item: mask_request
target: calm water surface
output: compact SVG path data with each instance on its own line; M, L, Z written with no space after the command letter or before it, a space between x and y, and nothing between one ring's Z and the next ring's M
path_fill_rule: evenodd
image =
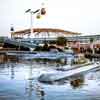
M52 84L47 84L39 83L36 79L37 77L43 73L47 73L47 72L51 73L55 71L55 67L56 65L57 64L48 62L48 63L37 62L33 61L34 62L26 61L28 62L15 63L17 62L11 63L11 62L0 64L0 100L100 100L100 71L98 70L94 72L91 72L85 75L82 75L76 76L73 78L69 80L65 80L64 82L60 82ZM81 84L74 85L72 84L73 80L78 79L76 78L80 77L80 82ZM41 95L38 88L40 85L40 90L41 88L44 92L44 95Z

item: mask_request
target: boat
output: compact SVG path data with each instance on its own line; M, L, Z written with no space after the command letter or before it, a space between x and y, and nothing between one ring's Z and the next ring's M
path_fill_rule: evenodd
M73 68L69 70L62 72L64 71L58 71L54 73L49 73L43 74L38 77L38 80L43 83L51 83L65 79L69 79L71 77L76 75L81 74L88 72L93 71L98 68L100 68L100 63L96 62L97 63L91 63L93 62L86 64L82 65L79 67Z

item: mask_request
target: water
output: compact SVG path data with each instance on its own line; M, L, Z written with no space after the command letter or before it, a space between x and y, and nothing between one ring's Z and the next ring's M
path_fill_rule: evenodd
M90 73L84 75L80 75L73 77L69 80L64 80L64 81L52 84L46 84L40 83L36 80L38 76L42 74L43 73L47 73L47 72L51 73L55 71L55 68L57 64L53 62L54 63L48 62L47 63L32 61L26 61L24 62L9 62L1 64L0 65L0 100L100 100L100 71L98 70L94 72L90 72ZM78 84L74 84L75 79L76 80L78 80ZM42 89L44 94L41 94L41 91Z

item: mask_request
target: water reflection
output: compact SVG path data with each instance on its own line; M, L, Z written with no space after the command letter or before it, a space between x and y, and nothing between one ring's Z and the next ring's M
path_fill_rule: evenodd
M85 82L84 75L80 75L78 76L77 76L71 79L70 81L70 85L71 85L73 89L79 88L83 86Z
M14 71L15 65L13 64L11 64L11 79L14 79L15 75L15 69Z
M27 88L25 88L26 94L27 92L28 98L30 100L34 100L32 99L33 95L33 91L34 92L38 100L44 100L45 93L43 88L41 84L37 82L39 81L35 80L29 79L27 83L27 87L26 85Z
M79 75L72 77L68 80L62 80L58 82L54 82L53 84L49 85L41 83L38 82L35 76L41 74L38 72L47 71L47 72L51 71L47 69L54 69L52 68L56 67L57 63L49 63L51 62L45 63L41 62L29 61L19 63L17 62L12 63L12 61L9 61L9 62L1 64L0 65L0 97L3 95L3 96L7 97L5 100L42 100L67 100L66 98L68 98L68 100L81 100L79 99L82 98L82 100L100 100L100 72L98 69L96 72L92 72L89 74ZM8 96L10 97L11 95L13 98L14 94L16 97L13 99L9 99ZM83 85L85 84L89 84L87 86ZM96 89L97 90L98 93L95 93ZM99 84L97 84L97 79L98 81ZM1 99L0 100L4 100L2 99L0 98ZM93 97L92 95L93 93ZM44 69L41 69L42 68Z
M31 60L31 65L29 67L29 76L27 82L27 87L26 85L27 89L26 87L26 92L28 96L28 98L29 100L33 100L32 95L33 95L33 91L34 91L36 95L38 100L44 100L45 93L43 88L41 84L39 83L37 79L33 77L33 72L32 74L33 70L33 64Z

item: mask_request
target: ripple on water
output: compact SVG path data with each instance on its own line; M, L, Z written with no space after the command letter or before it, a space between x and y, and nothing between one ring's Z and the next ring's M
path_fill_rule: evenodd
M49 66L49 62L48 65L46 65L41 63L41 64L37 62L31 63L27 62L29 63L11 63L1 64L0 67L0 100L36 100L38 99L38 95L36 95L36 91L33 89L32 89L35 84L36 84L34 80L27 80L31 77L30 75L34 76L35 77L42 73L51 72L53 72L56 65L56 64L50 64L50 66ZM64 84L59 84L61 85L54 84L52 85L40 83L42 86L45 93L44 100L100 100L100 71L93 73L92 71L91 73L81 76L83 77L76 77L72 79L71 80L71 81L76 79L77 78L81 78L84 80L80 82L83 82L81 86L76 86L78 87L74 88L70 85L70 81L68 81ZM31 67L33 71L32 72L30 71ZM80 85L79 83L78 85ZM52 65L52 68L51 66Z

